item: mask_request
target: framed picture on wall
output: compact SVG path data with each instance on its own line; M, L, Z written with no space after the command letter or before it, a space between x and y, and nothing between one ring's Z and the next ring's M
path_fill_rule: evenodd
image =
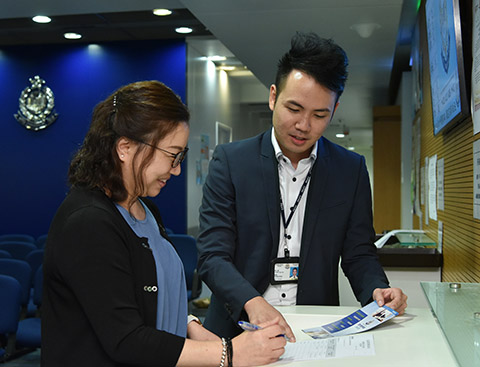
M229 126L224 124L217 121L216 124L216 145L228 143L232 141L232 128Z
M465 119L469 114L469 109L466 84L464 57L465 48L462 39L460 0L427 0L425 7L425 14L428 46L431 92L434 133L435 135L452 127L457 123Z

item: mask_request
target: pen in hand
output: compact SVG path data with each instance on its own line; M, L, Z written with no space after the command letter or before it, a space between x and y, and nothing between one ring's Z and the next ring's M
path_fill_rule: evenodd
M250 323L246 321L238 321L238 324L243 330L248 331L254 331L263 329L260 326ZM282 334L278 335L283 337L289 342L290 340L286 335Z

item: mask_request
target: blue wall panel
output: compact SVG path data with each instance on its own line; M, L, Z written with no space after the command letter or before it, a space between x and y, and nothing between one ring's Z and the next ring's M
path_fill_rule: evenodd
M17 47L7 47L0 50L0 169L0 192L3 198L0 208L0 234L6 233L21 232L37 236L47 232L50 222L68 190L67 173L70 160L82 141L88 128L94 106L120 86L139 80L160 80L170 87L185 101L186 75L186 48L184 40L166 41L119 42L94 45L83 44ZM59 115L58 120L44 130L36 132L27 130L15 120L14 115L18 110L18 100L23 89L31 84L28 79L38 74L52 90L55 96L55 110ZM186 232L186 181L184 168L180 177L172 177L155 201L160 208L166 226L179 233Z

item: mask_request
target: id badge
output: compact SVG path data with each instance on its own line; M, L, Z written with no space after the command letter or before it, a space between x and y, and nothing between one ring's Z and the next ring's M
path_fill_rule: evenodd
M271 261L270 283L273 285L278 284L282 284L297 283L299 274L299 257L287 257L283 258L276 258Z

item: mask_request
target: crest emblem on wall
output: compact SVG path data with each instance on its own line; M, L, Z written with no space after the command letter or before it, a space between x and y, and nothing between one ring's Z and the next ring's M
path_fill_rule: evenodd
M29 78L30 86L25 88L21 93L19 100L19 110L14 116L19 123L29 130L37 131L45 128L52 124L57 119L58 114L54 112L54 96L52 91L49 87L45 85L45 81L37 75L32 78Z

